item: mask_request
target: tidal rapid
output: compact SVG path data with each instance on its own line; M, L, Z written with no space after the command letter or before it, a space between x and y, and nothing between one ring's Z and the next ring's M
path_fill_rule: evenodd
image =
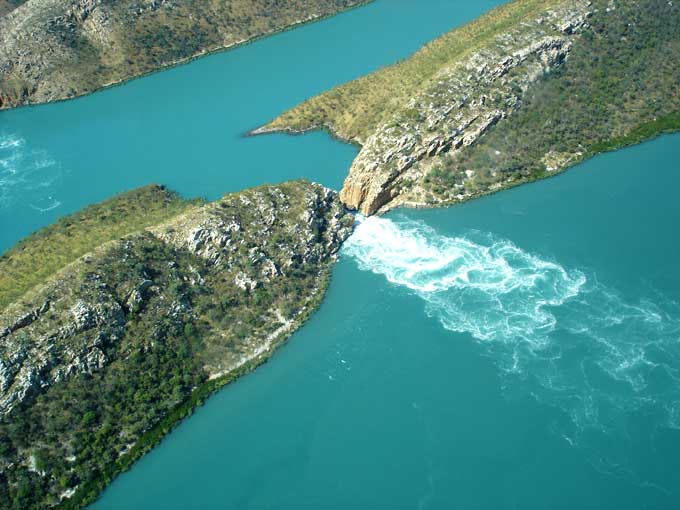
M502 375L504 385L534 397L541 402L562 409L570 418L558 432L573 446L584 440L587 433L598 431L623 442L629 413L641 411L654 416L658 425L680 430L680 306L660 293L631 303L614 289L598 282L596 273L589 276L579 269L567 269L558 263L524 251L510 241L485 232L471 231L462 236L450 237L440 234L426 223L396 214L387 218L359 216L357 229L344 248L344 253L356 261L360 269L382 275L387 281L416 295L422 300L426 314L449 331L468 334L478 343L481 353L493 360ZM594 442L588 445L589 453L606 469L625 467L617 451L613 456Z
M61 166L45 151L27 147L25 139L12 134L0 134L0 211L14 209L20 201L25 201L24 206L28 206L38 213L44 213L58 207L62 204L52 196L52 189L60 184L63 177Z
M113 484L92 507L101 510L281 509L505 509L562 508L663 509L680 507L680 395L679 391L680 213L678 206L680 138L675 135L591 160L555 178L520 187L448 209L401 211L363 221L342 251L324 304L268 363L218 393ZM338 189L357 151L318 132L296 138L279 135L245 138L241 135L312 95L405 57L436 36L496 5L498 1L381 0L334 18L73 101L3 112L0 116L0 250L63 215L127 189L157 181L189 196L215 197L250 186L303 176Z

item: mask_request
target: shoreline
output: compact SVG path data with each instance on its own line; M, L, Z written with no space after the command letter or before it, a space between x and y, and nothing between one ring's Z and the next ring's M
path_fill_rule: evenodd
M229 384L251 373L257 368L267 362L278 350L286 345L291 336L309 320L323 303L332 278L332 270L337 260L337 256L320 273L320 282L309 300L289 326L270 342L264 350L247 359L226 373L212 378L208 376L203 384L196 388L188 399L178 405L169 414L141 436L137 443L117 459L114 466L106 472L100 474L99 478L85 485L77 487L73 495L53 507L56 510L80 510L98 500L109 485L121 474L132 468L136 462L163 442L176 427L185 419L189 417L212 396Z
M267 344L265 348L224 374L207 378L203 384L195 389L190 398L181 403L169 414L141 436L138 442L128 451L122 454L110 470L101 474L98 479L86 485L78 487L72 497L64 500L53 508L57 510L74 510L82 508L96 501L115 478L132 467L137 461L156 447L186 418L192 415L195 409L202 405L214 394L229 384L250 373L270 359L278 349L286 345L291 336L309 320L323 303L332 278L333 267L337 260L337 254L335 259L321 271L319 284L307 303L288 327L280 329L277 335ZM375 214L380 216L392 210L400 208L426 209L449 207L542 179L556 176L596 155L611 152L652 140L667 134L671 135L680 131L680 112L675 112L649 123L644 124L632 130L628 135L606 142L606 148L597 145L581 157L565 167L546 174L518 181L459 201L436 204L400 204L386 210L380 210Z
M666 135L680 134L680 110L659 118L654 121L637 126L629 134L596 144L583 154L569 162L567 166L515 181L465 198L435 203L404 202L391 207L382 207L373 214L381 216L399 208L422 209L433 209L446 208L465 203L523 185L551 178L556 177L574 167L600 155L614 152L645 143ZM654 131L647 133L647 129L652 129L668 120L670 125L661 127Z
M36 102L31 102L8 106L0 106L0 116L6 111L59 103L77 99L123 85L134 80L139 79L177 67L183 66L201 58L234 50L259 41L309 24L320 22L365 6L376 0L361 0L359 3L341 10L326 14L299 20L294 23L278 29L263 33L227 46L222 46L210 49L206 49L187 57L169 62L160 67L131 76L112 81L101 85L97 89L77 93L71 96Z
M394 203L390 207L390 202L382 206L371 215L382 216L395 209L430 209L451 207L501 192L522 185L554 177L598 155L616 151L653 140L661 136L674 134L680 132L680 111L676 111L635 127L626 135L594 144L588 151L570 161L568 165L557 169L503 184L495 188L471 195L462 199L446 200L438 203L406 201ZM347 140L337 135L331 127L326 124L302 129L297 129L289 127L270 128L266 125L248 132L243 136L255 136L280 133L295 136L299 136L316 131L324 131L334 139L361 148L359 143ZM343 202L346 208L354 214L358 211Z
M226 373L213 378L208 377L203 384L194 390L190 398L177 406L172 412L140 437L139 441L131 449L120 456L115 465L110 471L101 474L99 479L77 489L72 497L55 506L55 510L75 510L95 502L114 479L122 473L128 471L137 461L156 447L186 418L192 415L195 409L204 404L210 397L229 384L250 373L270 359L278 349L284 347L292 335L306 323L322 305L332 279L333 266L337 261L337 257L322 271L320 283L308 302L288 328L284 328L263 350ZM675 112L650 123L642 125L632 131L628 135L606 142L609 148L602 150L591 150L567 166L551 173L512 183L506 186L458 201L438 204L401 204L391 209L378 211L376 215L382 215L397 208L429 209L449 207L489 195L524 184L559 175L565 171L595 156L647 142L664 135L671 135L680 132L680 112ZM668 119L670 124L650 134L645 131L664 123ZM638 138L642 132L645 138Z
M268 123L262 126L245 132L242 136L244 138L274 134L284 134L292 136L301 136L315 131L324 132L329 135L332 139L345 144L351 145L361 150L362 146L359 142L345 138L338 134L330 125L326 124L301 129L297 129L290 127L276 128L268 127Z

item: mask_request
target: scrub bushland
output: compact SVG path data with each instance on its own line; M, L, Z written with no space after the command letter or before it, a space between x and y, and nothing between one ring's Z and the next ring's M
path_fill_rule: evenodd
M62 268L55 263L52 272L0 313L0 507L13 510L33 510L48 508L80 508L92 501L111 480L162 439L177 422L188 415L215 390L263 362L318 307L329 281L329 271L341 242L350 234L354 218L345 211L335 192L301 180L277 185L268 185L234 193L212 203L185 202L161 187L144 188L89 208L24 241L22 253L40 256L55 243L78 243L77 249L61 248L65 260L89 247L89 251ZM25 255L12 261L18 277L38 262ZM156 207L155 221L140 218L139 211L153 211L151 196L164 204ZM62 235L74 224L84 225L85 235Z
M340 196L348 206L369 214L400 206L436 206L459 202L557 173L597 153L615 149L680 129L680 5L666 0L549 0L514 0L428 44L410 58L314 97L278 117L257 132L324 129L361 146Z

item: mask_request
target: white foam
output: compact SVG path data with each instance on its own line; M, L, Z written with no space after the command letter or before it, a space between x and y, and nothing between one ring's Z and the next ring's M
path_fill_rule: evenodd
M669 419L668 424L669 428L680 430L680 400L672 402L668 405Z
M426 300L428 313L452 331L466 332L481 340L504 340L517 337L532 341L554 329L556 322L550 308L561 304L578 294L586 279L580 272L569 273L559 265L524 252L507 240L499 240L487 235L480 235L474 240L464 237L447 237L439 235L423 223L406 220L397 223L385 218L371 217L366 219L360 218L355 232L345 245L344 252L357 260L360 268L384 275L391 283L405 286Z
M541 402L559 408L569 417L569 423L554 430L571 444L592 449L597 464L604 469L626 470L627 459L603 450L587 431L613 436L618 441L630 441L627 429L630 415L639 411L661 417L653 426L680 427L680 306L661 295L634 303L625 300L619 293L598 283L595 276L587 278L583 271L566 269L557 263L526 252L509 241L477 232L455 237L442 236L424 223L402 218L360 217L355 232L345 244L343 253L355 259L360 269L382 275L391 283L405 288L422 299L428 316L439 321L446 330L470 334L498 367L507 391L531 395Z
M0 136L0 150L16 148L23 146L25 144L25 140L21 138L14 134L10 134L8 135Z
M36 204L30 203L29 206L34 209L40 212L47 212L57 208L61 205L61 201L55 200L50 196L47 201Z
M24 139L15 134L0 135L0 208L9 208L20 202L28 203L31 207L42 212L51 210L59 206L60 202L51 197L64 175L61 166L44 151L30 148Z

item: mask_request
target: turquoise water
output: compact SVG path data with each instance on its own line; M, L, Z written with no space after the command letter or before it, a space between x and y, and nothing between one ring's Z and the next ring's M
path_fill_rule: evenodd
M444 210L400 211L362 221L342 252L326 301L305 327L266 365L217 394L105 492L94 508L102 510L429 508L677 508L680 504L680 253L677 162L680 158L680 134L593 159L557 177ZM165 182L188 196L215 196L250 185L304 176L338 188L356 150L319 135L242 138L242 133L313 93L407 55L425 41L489 8L494 2L380 0L371 6L75 101L0 114L0 250L58 216L124 189L151 182Z
M422 508L677 508L680 501L680 285L678 225L680 210L674 197L680 181L675 163L680 157L680 137L675 135L592 160L560 176L445 210L401 211L363 221L343 249L327 298L319 311L268 364L216 395L131 471L114 482L95 509Z
M189 197L202 196L210 199L251 186L301 177L339 188L357 149L334 142L321 132L303 137L276 136L243 138L243 133L264 123L308 97L410 55L429 40L499 4L499 0L464 1L460 0L382 0L329 20L290 31L229 52L215 55L76 100L33 108L25 108L0 113L0 253L26 235L68 213L122 191L153 182L163 183Z

